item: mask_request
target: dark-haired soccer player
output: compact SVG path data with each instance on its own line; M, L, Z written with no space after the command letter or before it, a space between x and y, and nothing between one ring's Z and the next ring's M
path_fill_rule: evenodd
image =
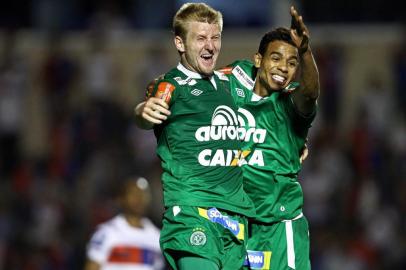
M246 130L241 138L246 142L243 153L247 160L243 162L244 188L256 205L256 216L249 226L248 258L247 265L251 269L296 269L305 270L310 269L309 250L309 233L307 220L303 215L303 193L297 177L301 167L300 156L305 145L307 134L316 113L316 102L319 95L319 77L317 67L309 43L309 32L296 10L291 7L292 24L291 29L278 28L265 34L254 57L254 63L247 61L237 61L222 71L230 78L232 93L239 108L240 125Z

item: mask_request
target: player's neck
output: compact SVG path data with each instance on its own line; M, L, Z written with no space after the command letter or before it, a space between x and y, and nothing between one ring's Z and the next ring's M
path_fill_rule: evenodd
M128 224L133 227L137 227L140 228L144 226L142 226L141 217L128 214L124 214L124 216Z
M264 97L268 96L269 94L268 90L262 85L260 83L256 82L254 86L254 93L259 96Z

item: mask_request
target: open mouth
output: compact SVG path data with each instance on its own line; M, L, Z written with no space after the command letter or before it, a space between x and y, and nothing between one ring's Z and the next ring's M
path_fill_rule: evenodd
M203 54L202 53L201 58L206 65L211 65L213 62L213 55L211 54Z
M274 74L271 76L274 81L279 84L284 84L286 81L286 77L281 76L276 74Z

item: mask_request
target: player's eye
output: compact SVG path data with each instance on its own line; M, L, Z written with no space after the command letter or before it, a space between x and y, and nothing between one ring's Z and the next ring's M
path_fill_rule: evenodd
M291 61L287 63L289 64L288 65L293 68L297 66L297 62L295 61Z

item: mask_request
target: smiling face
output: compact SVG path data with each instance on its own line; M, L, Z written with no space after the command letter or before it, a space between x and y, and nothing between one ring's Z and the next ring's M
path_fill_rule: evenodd
M199 22L193 21L188 23L186 37L175 36L175 45L180 53L181 55L181 63L188 69L206 76L212 75L214 70L221 47L221 35L220 26L217 24L212 24L204 22Z
M271 92L280 91L283 89L292 81L299 66L298 51L296 47L286 42L280 40L276 40L269 43L263 56L258 52L254 57L255 67L259 69L256 78L255 93L261 96L269 95Z

